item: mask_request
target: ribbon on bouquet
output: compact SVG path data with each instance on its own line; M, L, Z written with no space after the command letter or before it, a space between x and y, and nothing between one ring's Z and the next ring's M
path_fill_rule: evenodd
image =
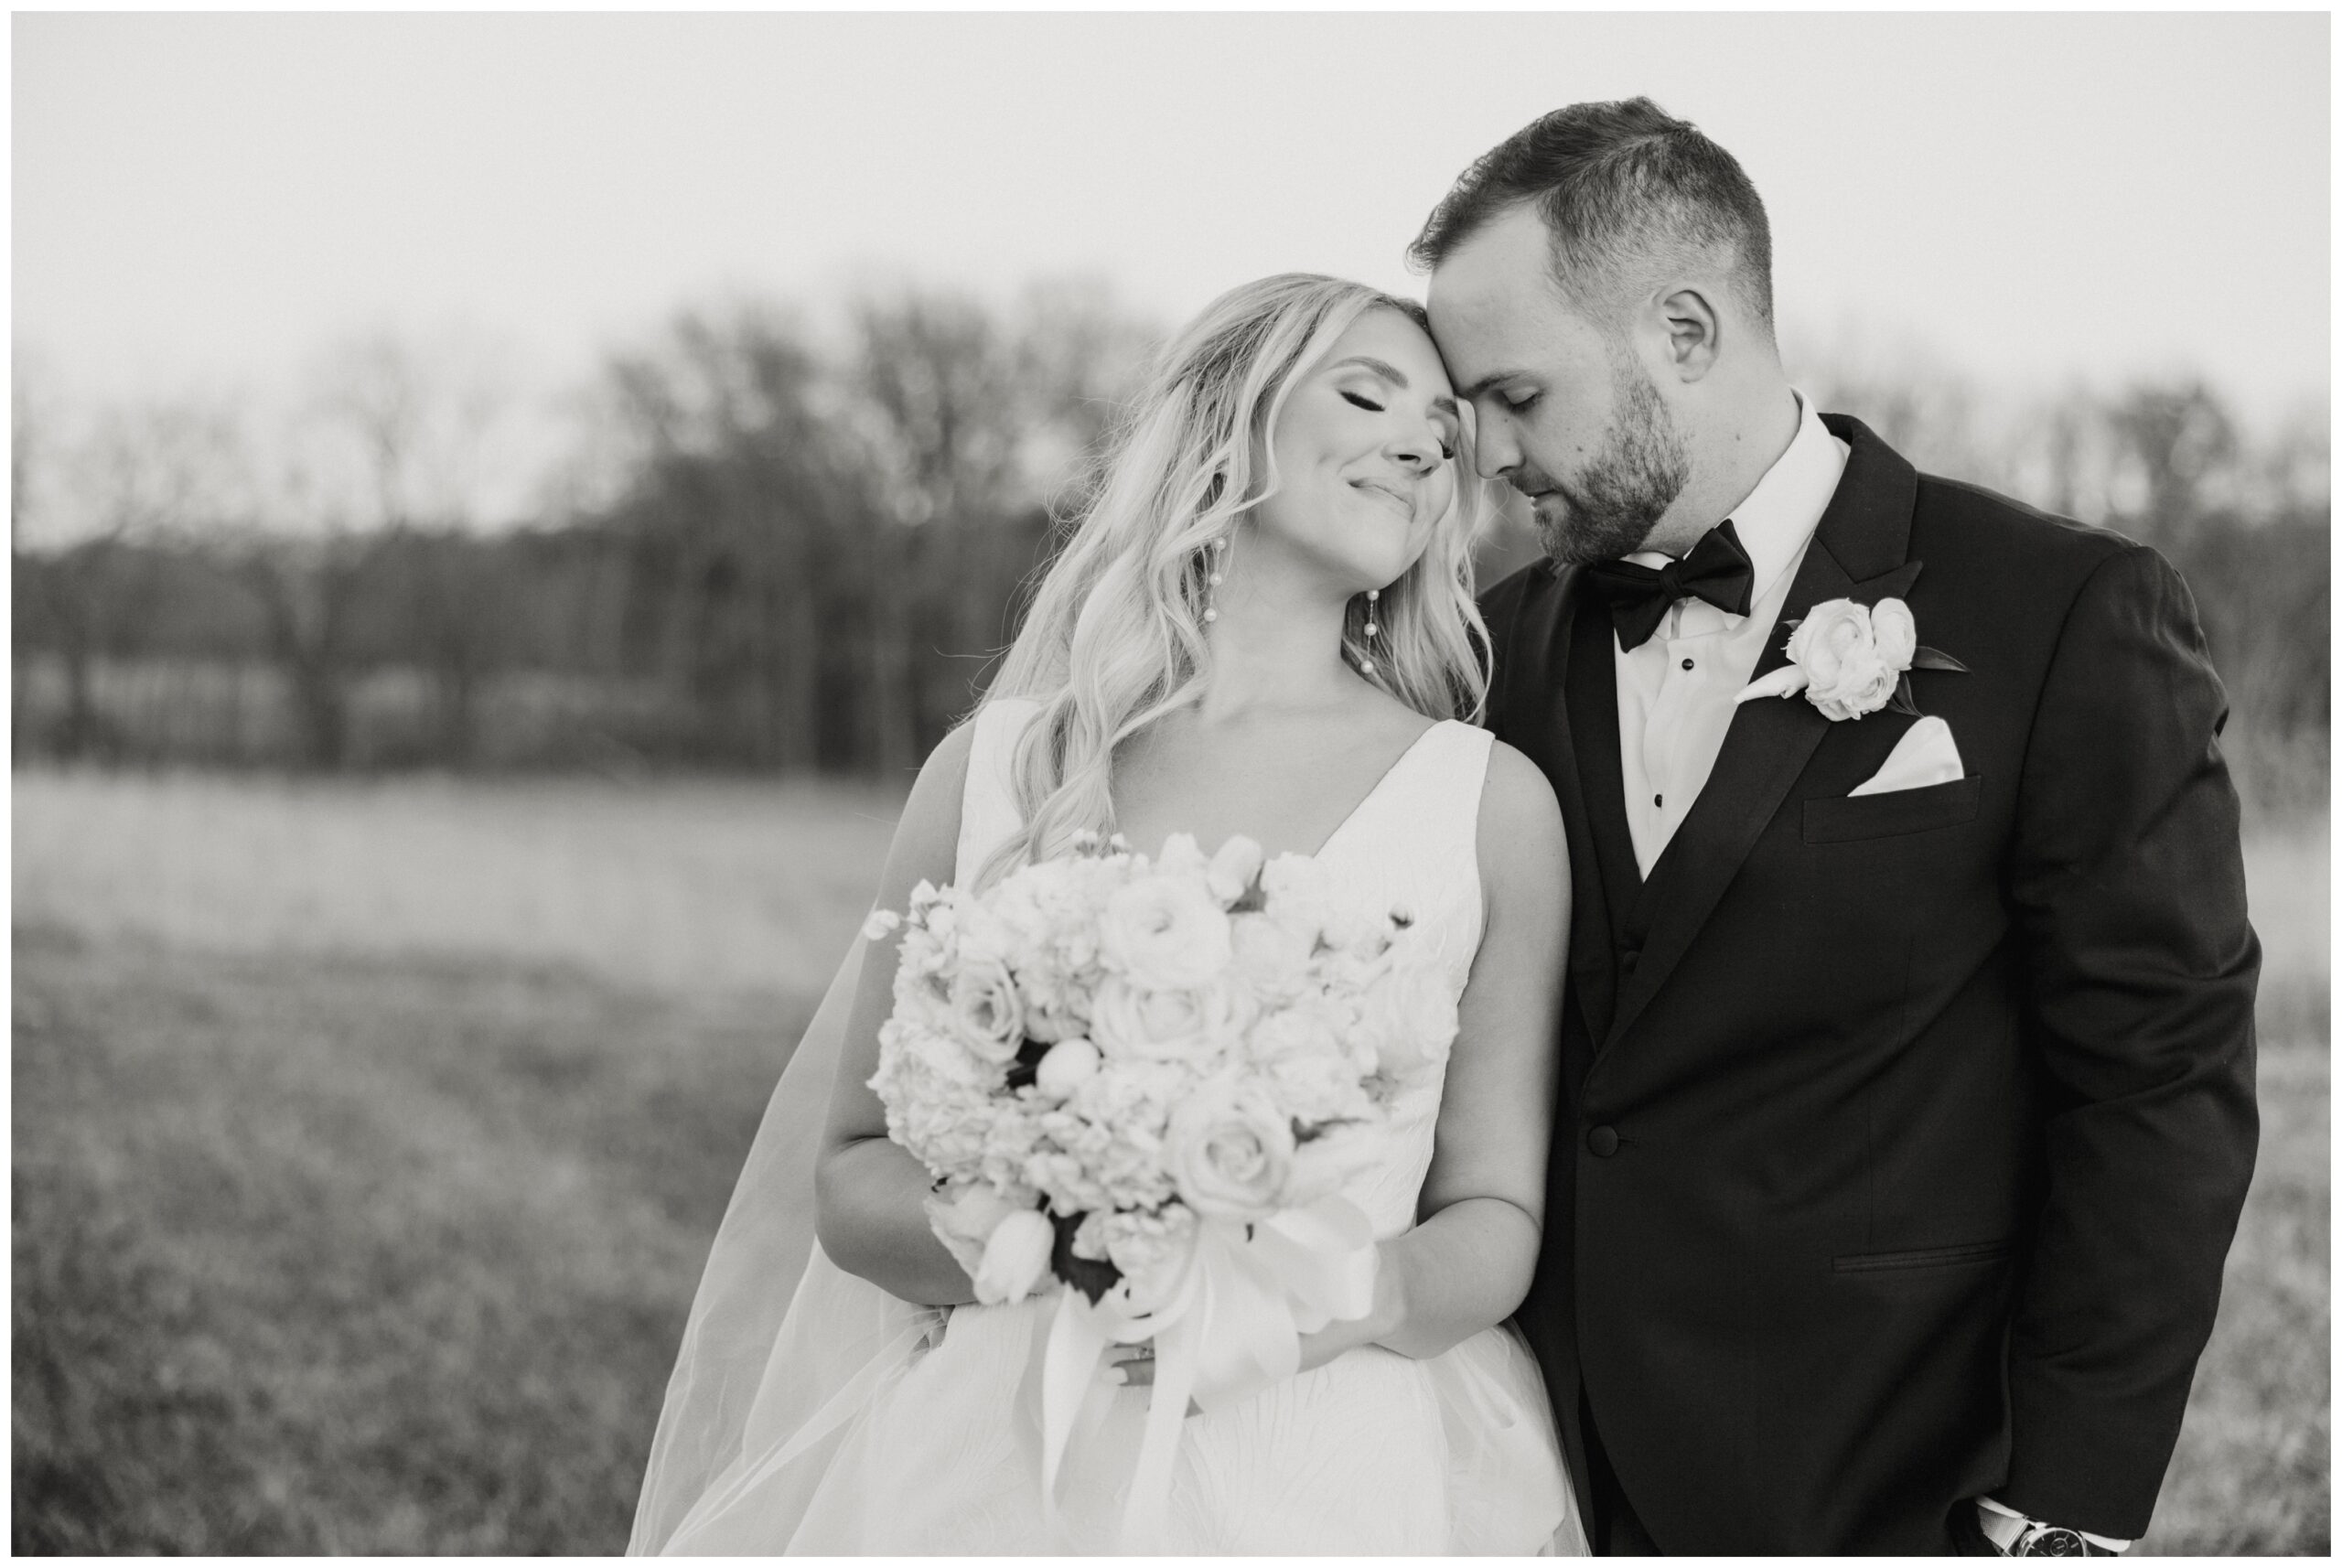
M1111 1347L1153 1340L1155 1380L1120 1536L1121 1551L1161 1550L1178 1444L1189 1402L1209 1411L1236 1402L1298 1371L1301 1336L1337 1321L1364 1317L1372 1308L1377 1255L1370 1223L1356 1204L1338 1194L1257 1220L1199 1216L1190 1257L1158 1302L1135 1301L1127 1277L1093 1304L1079 1289L1064 1288L1044 1351L1042 1391L1044 1507L1054 1529L1057 1480L1076 1423Z

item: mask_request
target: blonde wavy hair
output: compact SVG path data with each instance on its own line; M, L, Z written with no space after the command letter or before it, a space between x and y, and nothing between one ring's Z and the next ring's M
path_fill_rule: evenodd
M1241 285L1219 297L1166 345L1097 468L1010 651L984 702L1021 696L1042 703L1015 748L1012 777L1023 825L986 859L978 885L1068 849L1080 832L1113 832L1110 778L1115 748L1152 723L1199 698L1211 664L1204 621L1210 547L1280 487L1271 439L1289 392L1367 311L1388 308L1429 329L1421 306L1356 283L1316 274L1283 274ZM1364 596L1352 598L1342 636L1347 662L1371 660L1374 683L1432 718L1478 719L1488 689L1486 630L1473 598L1469 554L1480 510L1480 483L1465 470L1422 555L1380 595L1376 646L1369 651Z

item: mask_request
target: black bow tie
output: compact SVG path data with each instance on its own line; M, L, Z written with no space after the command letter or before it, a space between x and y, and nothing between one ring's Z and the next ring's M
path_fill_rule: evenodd
M1684 557L1656 569L1624 561L1599 563L1588 568L1592 580L1606 599L1621 647L1630 650L1649 639L1677 599L1696 596L1734 616L1750 613L1754 567L1729 519L1703 535Z

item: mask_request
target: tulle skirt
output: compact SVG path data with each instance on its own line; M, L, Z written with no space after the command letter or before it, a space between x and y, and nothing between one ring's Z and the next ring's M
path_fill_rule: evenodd
M872 1316L868 1290L815 1254L790 1316L853 1321L863 1352L790 1400L791 1419L752 1427L746 1451L665 1545L669 1553L1021 1554L1114 1552L1142 1435L1147 1390L1101 1391L1102 1417L1081 1424L1061 1466L1053 1519L1043 1501L1038 1369L1055 1299L935 1313L902 1305ZM1585 1548L1537 1366L1509 1327L1484 1331L1436 1359L1416 1361L1373 1347L1354 1350L1237 1403L1185 1421L1164 1538L1141 1546L1161 1554L1583 1554Z

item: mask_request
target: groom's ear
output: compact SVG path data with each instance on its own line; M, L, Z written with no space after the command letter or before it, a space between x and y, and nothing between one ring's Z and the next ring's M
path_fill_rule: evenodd
M1656 305L1658 317L1666 337L1668 359L1683 382L1701 381L1714 368L1720 348L1721 317L1707 295L1697 288L1685 285L1660 297Z

